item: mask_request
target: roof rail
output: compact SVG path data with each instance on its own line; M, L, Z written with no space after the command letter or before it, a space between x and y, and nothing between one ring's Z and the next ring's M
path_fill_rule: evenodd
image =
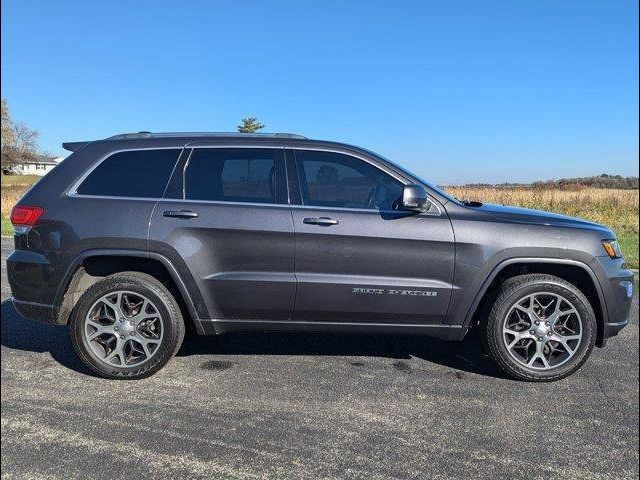
M111 136L106 139L108 140L129 139L152 138L175 137L242 137L265 138L281 138L302 139L306 139L308 138L301 135L289 133L251 133L229 132L157 132L139 131L141 132L124 133Z

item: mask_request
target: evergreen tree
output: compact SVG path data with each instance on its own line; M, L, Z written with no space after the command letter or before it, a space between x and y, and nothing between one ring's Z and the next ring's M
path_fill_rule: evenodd
M242 124L237 126L238 132L245 133L255 133L259 130L264 129L265 125L258 121L257 117L248 117L242 119Z

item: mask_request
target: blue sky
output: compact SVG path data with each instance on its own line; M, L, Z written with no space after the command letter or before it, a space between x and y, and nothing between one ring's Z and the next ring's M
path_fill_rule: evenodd
M373 149L436 183L527 181L606 172L627 175L638 175L638 1L461 1L239 1L2 1L2 96L8 99L14 117L40 131L40 147L58 155L63 141L99 138L126 131L231 131L242 117L254 114L267 125L266 131L290 131L318 138L350 142Z

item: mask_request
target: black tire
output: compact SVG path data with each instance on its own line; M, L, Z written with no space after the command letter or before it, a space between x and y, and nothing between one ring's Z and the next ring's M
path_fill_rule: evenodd
M582 292L574 285L560 278L545 274L528 274L511 278L502 284L485 323L482 334L484 346L487 352L501 369L510 376L519 380L542 382L554 381L567 377L580 368L590 355L595 344L597 332L596 318L591 304ZM570 302L579 313L582 324L582 337L579 342L572 357L562 364L543 370L528 367L518 362L509 352L505 343L503 331L503 323L513 305L525 296L545 292L560 295Z
M85 365L93 372L99 376L110 379L139 379L151 376L163 367L179 350L185 335L185 325L180 309L175 299L163 284L152 276L138 272L122 272L108 276L89 287L82 295L74 308L71 318L71 341L78 356ZM156 308L162 320L163 335L160 344L149 359L136 366L111 366L99 359L89 345L84 333L86 318L90 308L103 296L116 291L126 291L140 294L149 299Z

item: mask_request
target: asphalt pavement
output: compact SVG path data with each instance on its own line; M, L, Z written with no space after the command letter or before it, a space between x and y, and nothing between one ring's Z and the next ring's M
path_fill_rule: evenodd
M631 325L603 349L596 349L586 365L570 378L550 384L523 383L504 378L483 354L475 337L459 343L407 337L298 334L233 334L217 337L188 337L177 357L155 376L141 381L107 381L92 376L74 356L66 326L50 326L19 318L9 301L5 261L13 240L2 238L1 478L68 479L154 478L241 479L475 479L638 478L638 372L638 301L635 297Z

